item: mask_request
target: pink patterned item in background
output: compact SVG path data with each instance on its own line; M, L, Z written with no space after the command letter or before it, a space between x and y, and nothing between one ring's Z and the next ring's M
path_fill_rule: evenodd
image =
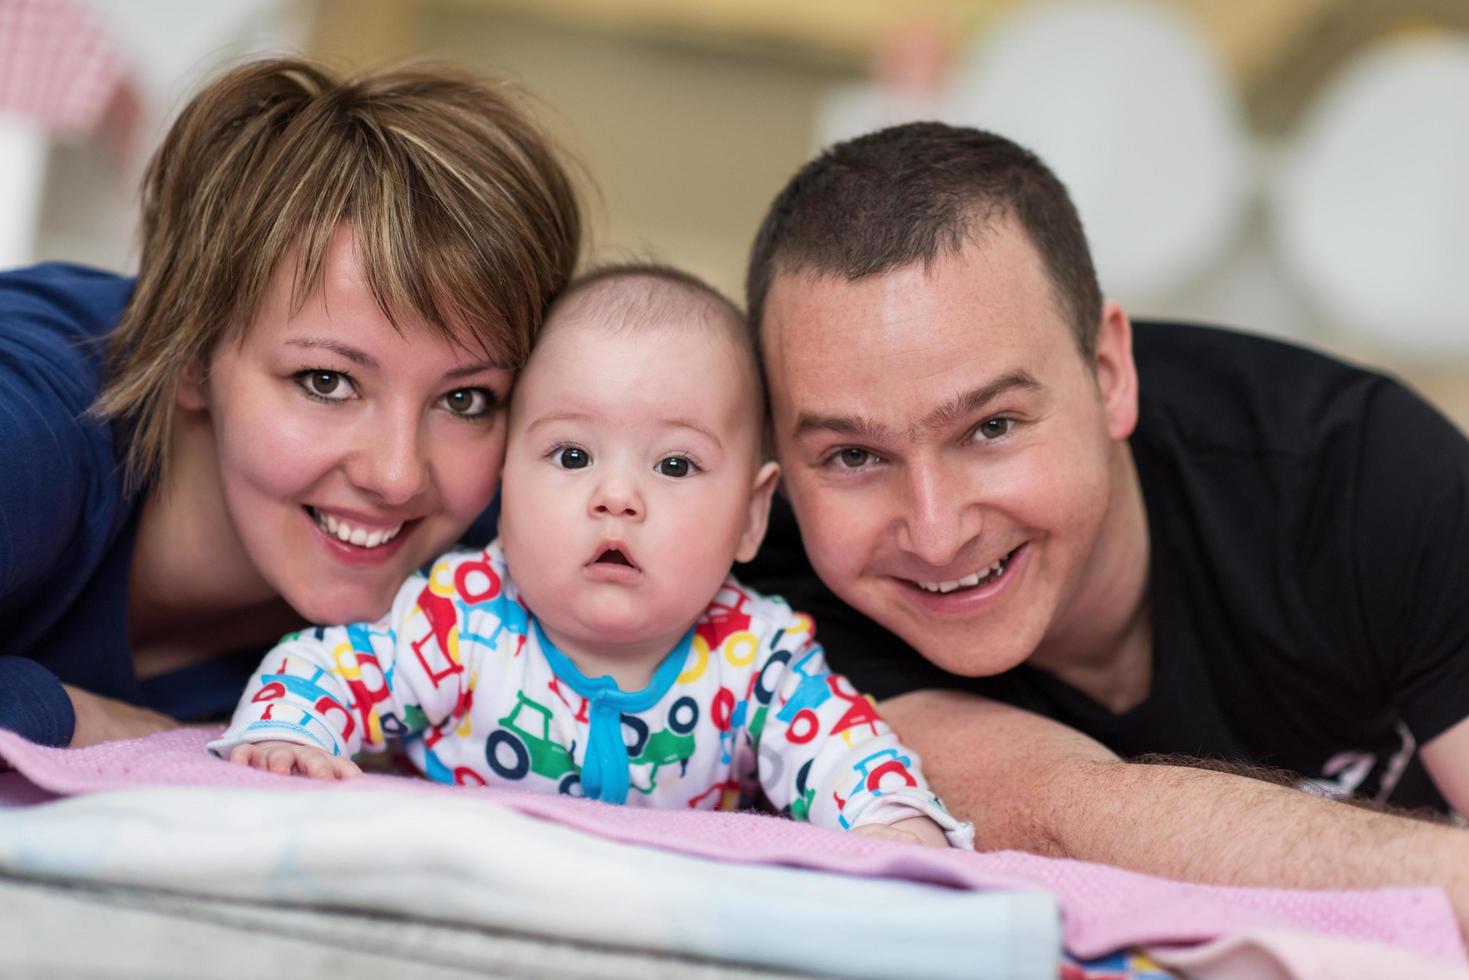
M136 109L136 96L119 50L91 9L76 0L0 0L0 111L36 120L46 131L70 135L85 134L96 130L106 114L118 105L129 118Z

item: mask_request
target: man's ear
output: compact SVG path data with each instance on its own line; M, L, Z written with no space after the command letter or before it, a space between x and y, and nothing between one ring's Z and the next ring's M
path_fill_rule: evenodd
M761 465L753 481L745 524L735 557L736 561L743 562L750 561L757 554L766 532L773 492L779 480L780 468L778 463L772 461Z
M207 380L207 370L202 360L197 359L190 362L180 374L176 387L175 396L176 405L183 410L200 411L207 408L208 402L206 390Z
M1104 304L1096 342L1093 369L1106 417L1108 435L1115 442L1125 441L1135 428L1138 416L1138 379L1132 352L1132 329L1129 319L1119 304L1108 300Z

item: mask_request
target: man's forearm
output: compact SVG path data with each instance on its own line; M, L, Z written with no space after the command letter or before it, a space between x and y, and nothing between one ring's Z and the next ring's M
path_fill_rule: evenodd
M1052 784L1049 801L1040 800L1056 851L1072 857L1121 865L1169 877L1217 884L1334 889L1433 884L1445 887L1464 921L1469 914L1469 836L1456 828L1346 805L1286 787L1224 772L1120 762L1080 764Z
M1288 788L1232 774L1175 766L1126 763L1080 733L1026 712L953 692L922 692L883 703L883 711L906 742L920 753L929 780L954 815L975 823L977 848L1014 849L1107 863L1172 878L1216 884L1337 889L1432 884L1446 888L1463 925L1469 922L1469 834L1453 828L1347 806Z

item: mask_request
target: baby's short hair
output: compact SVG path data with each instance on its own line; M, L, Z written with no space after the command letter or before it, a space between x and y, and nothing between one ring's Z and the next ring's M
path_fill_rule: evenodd
M721 331L744 364L762 416L765 402L762 377L752 336L741 308L714 287L691 273L660 263L614 263L596 267L573 279L547 312L544 332L553 331L560 321L594 315L603 325L624 331L696 322L698 326Z

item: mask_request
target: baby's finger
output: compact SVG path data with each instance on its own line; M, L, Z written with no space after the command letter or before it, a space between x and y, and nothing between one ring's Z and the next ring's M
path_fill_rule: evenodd
M270 772L282 775L290 775L295 768L296 754L292 747L273 747L266 752L267 759L265 768Z
M331 757L330 762L337 779L351 779L362 775L362 771L359 766L349 758L343 757Z
M252 752L253 746L249 743L245 743L236 746L230 750L227 756L227 760L231 763L248 766L252 765Z
M302 748L297 750L296 755L297 769L310 778L329 781L337 779L335 770L331 759L322 752Z

